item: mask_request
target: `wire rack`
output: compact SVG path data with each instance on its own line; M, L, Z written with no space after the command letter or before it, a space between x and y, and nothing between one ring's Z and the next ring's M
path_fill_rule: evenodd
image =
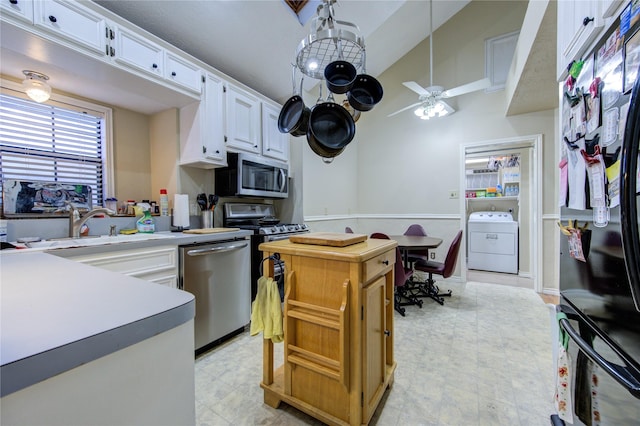
M349 31L341 29L332 29L323 31L310 35L301 41L297 49L296 56L296 64L299 70L304 74L315 79L324 79L324 68L330 63L340 59L349 62L357 69L364 69L365 63L365 55L364 40L360 37Z

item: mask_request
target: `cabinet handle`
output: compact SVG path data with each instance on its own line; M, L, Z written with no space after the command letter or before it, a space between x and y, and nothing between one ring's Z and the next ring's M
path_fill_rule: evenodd
M10 3L15 5L18 4L18 0L10 0Z
M174 77L176 76L176 72L174 71L170 74Z
M254 148L258 148L258 145L254 145Z
M389 330L384 330L384 335L389 336L391 335L389 334L391 334Z
M216 154L219 154L221 152L218 150L216 150Z
M157 69L158 67L159 66L155 63L153 63L152 66L153 69Z
M382 261L380 262L385 265L389 265L389 261L387 260Z
M110 56L113 57L115 56L115 49L112 47L110 47Z
M55 16L51 15L47 18L49 18L50 22L55 23L57 22L57 18Z
M589 23L594 21L594 17L588 18L590 17L585 17L583 20L583 26L587 26Z
M207 150L206 146L203 146L202 149L202 153L205 154Z

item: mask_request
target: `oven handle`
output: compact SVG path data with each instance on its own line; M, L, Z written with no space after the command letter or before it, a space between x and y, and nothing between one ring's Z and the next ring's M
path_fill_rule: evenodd
M626 367L621 366L609 361L599 354L592 346L588 344L572 326L568 319L564 318L559 320L560 327L568 333L571 338L585 355L608 373L613 378L621 384L626 387L629 392L635 397L640 399L640 383L631 373Z
M238 250L247 247L247 242L242 244L230 245L218 247L210 247L198 249L189 250L185 253L189 256L200 256L221 253Z

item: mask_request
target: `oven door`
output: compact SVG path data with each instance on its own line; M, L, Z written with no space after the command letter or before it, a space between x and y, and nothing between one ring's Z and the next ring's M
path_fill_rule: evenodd
M252 156L244 155L238 155L239 166L238 169L238 180L239 184L238 195L271 197L286 198L288 195L288 170L286 165L279 163Z

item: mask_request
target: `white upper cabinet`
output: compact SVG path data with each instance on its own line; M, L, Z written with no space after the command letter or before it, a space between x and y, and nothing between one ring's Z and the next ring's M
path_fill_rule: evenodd
M137 33L122 27L118 27L113 30L115 47L113 53L115 61L159 77L163 77L164 52L163 48Z
M262 154L261 141L261 102L257 97L231 84L227 84L226 89L226 138L227 148L231 148L257 154Z
M220 78L210 73L205 73L202 101L180 108L180 165L209 169L226 165L226 152L224 140L224 115L223 111L224 105L223 99L224 83Z
M33 0L0 0L0 17L5 14L8 14L12 16L28 23L33 23Z
M580 55L582 55L589 46L592 41L599 35L604 23L601 13L601 1L593 0L558 0L557 5L557 76L558 80L563 80L568 75L567 71L567 67L572 60L580 59Z
M165 78L187 89L200 93L201 89L201 79L202 73L200 68L196 64L192 63L181 57L166 50L165 55Z
M278 128L278 120L280 112L280 108L264 102L262 104L262 155L276 159L288 162L289 158L289 134L280 132Z
M108 55L106 22L103 16L83 6L76 1L50 0L37 0L35 3L34 24L67 39L75 45L83 47L93 52Z

